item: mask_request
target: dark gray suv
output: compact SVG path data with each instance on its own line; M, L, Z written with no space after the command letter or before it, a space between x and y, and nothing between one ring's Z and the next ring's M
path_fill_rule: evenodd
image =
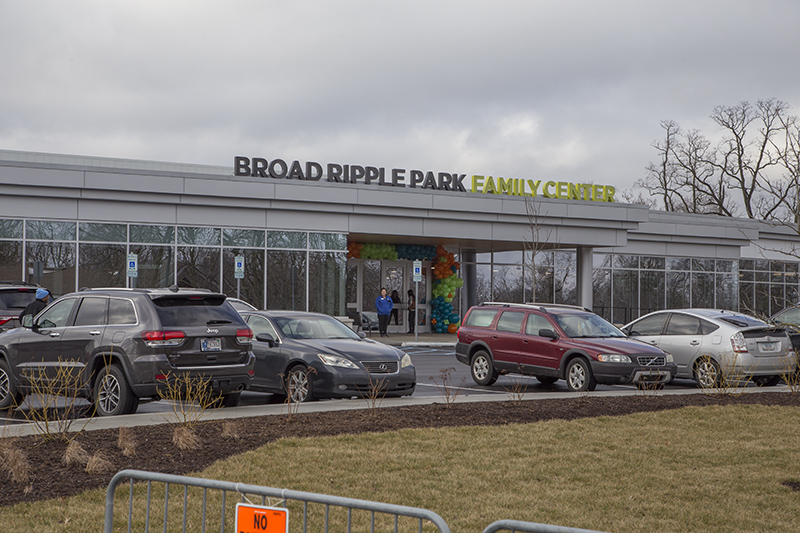
M255 360L251 349L252 331L223 295L195 289L173 289L96 289L67 294L52 303L35 317L25 317L25 326L0 333L0 410L18 404L32 388L32 377L66 375L58 369L63 366L80 369L82 387L77 393L95 403L97 414L102 416L133 413L142 399L158 400L169 379L181 375L208 381L213 391L222 395L222 406L238 405L240 392L249 387L253 378Z
M18 318L20 314L35 298L36 290L41 287L36 284L17 281L0 281L0 332L20 326Z

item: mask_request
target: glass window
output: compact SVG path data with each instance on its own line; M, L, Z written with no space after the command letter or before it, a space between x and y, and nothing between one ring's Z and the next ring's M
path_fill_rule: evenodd
M174 284L174 264L175 248L171 246L141 245L130 244L130 253L135 253L138 257L138 278L131 278L131 286L135 287L152 288L163 288L168 287Z
M5 219L0 219L0 239L23 239L23 220Z
M265 333L271 335L274 341L279 338L274 328L267 318L256 315L249 315L247 319L248 324L253 331L254 336Z
M669 270L689 270L690 266L690 259L685 258L666 257L666 268Z
M496 327L497 331L520 333L523 320L525 316L524 312L506 311L501 314Z
M666 335L697 335L702 333L701 322L699 318L679 313L673 313L667 326Z
M90 244L80 243L79 248L79 287L126 287L126 264L127 256L125 244Z
M223 242L224 246L239 247L248 247L263 248L265 244L265 231L261 230L231 229L223 229Z
M175 226L140 225L130 225L130 243L154 243L173 244L175 241Z
M309 246L311 249L324 250L347 250L347 234L329 233L309 233Z
M692 259L692 270L696 271L700 271L713 272L715 268L715 261L708 259Z
M487 302L492 301L491 284L491 265L485 264L477 264L475 268L476 272L476 290L477 302Z
M740 270L739 273L739 279L742 281L754 281L754 272L750 271L744 271Z
M715 307L714 303L715 287L713 273L697 272L693 272L691 277L692 281L691 288L691 306L697 308L710 308Z
M132 301L120 298L112 298L109 300L108 323L110 325L132 325L137 323L137 320L134 307Z
M738 266L735 261L731 260L716 260L716 272L735 272Z
M664 257L650 257L644 256L640 258L640 264L642 269L659 270L665 269L666 262Z
M36 283L48 288L55 297L75 290L76 252L74 243L60 242L28 242L26 246L26 257L27 281Z
M593 311L602 317L607 320L611 320L611 270L607 269L593 269Z
M624 324L632 320L636 317L640 316L638 298L639 287L638 270L613 270L613 313L612 311L613 322Z
M640 271L640 304L639 313L644 314L663 309L665 298L665 288L666 272L662 271Z
M667 272L666 293L667 291L667 308L686 308L690 307L690 280L688 272Z
M769 316L779 311L784 309L786 306L786 301L784 295L784 285L770 285L770 305L769 309L766 314Z
M611 266L612 254L597 253L593 253L593 268L610 268Z
M753 308L748 311L755 315L769 315L769 299L770 297L769 284L765 283L756 283L754 291L755 301Z
M664 325L669 314L667 313L659 313L646 317L632 324L627 333L631 336L652 336L661 335Z
M224 296L209 295L200 297L195 296L189 297L177 296L164 296L154 299L155 308L160 320L162 327L179 327L193 326L197 324L207 324L211 321L222 321L216 323L229 323L238 324L243 323L243 319L225 300Z
M178 227L178 244L197 245L216 246L220 246L220 228L204 227Z
M306 277L307 273L306 252L278 251L267 251L267 309L306 310Z
M219 285L220 273L220 250L216 248L186 247L177 247L177 283L179 287L205 288L217 293L220 289Z
M778 323L800 325L800 308L796 307L791 307L775 316L774 320Z
M120 242L127 242L127 227L123 224L85 223L80 223L79 229L80 231L80 240L85 241Z
M22 250L22 242L0 242L0 280L23 280Z
M792 273L797 274L798 272L798 263L792 262L790 262L785 264L785 270L787 274Z
M498 310L492 309L479 309L473 308L468 315L464 325L476 327L490 327L494 319L498 312Z
M618 254L614 256L614 260L613 264L614 268L639 269L639 257L631 255L620 255Z
M76 222L63 222L39 220L28 220L26 223L26 235L27 239L66 241L72 241L76 240Z
M492 259L492 254L489 252L485 252L483 253L477 253L475 256L475 261L479 263L491 263Z
M345 316L345 296L347 256L346 252L309 252L309 311L318 312L334 316Z
M748 282L739 282L739 310L747 312L752 314L755 306L755 298L754 294L755 284Z
M238 288L240 298L260 309L264 307L265 250L261 249L236 249L224 248L223 253L223 292L230 297L236 297ZM244 277L239 280L235 279L235 258L238 254L244 257Z
M546 318L535 313L529 313L527 319L525 332L529 335L538 336L541 329L545 329L554 330L554 328Z
M48 328L65 327L77 299L75 298L69 298L55 302L51 307L44 311L37 321L38 325L43 328Z
M733 273L719 273L715 275L716 284L715 291L716 296L715 307L719 309L738 310L738 300L739 293L737 285L737 274Z
M701 325L701 335L707 335L719 329L719 326L708 321L700 319Z
M299 249L307 249L307 232L277 231L267 231L267 248L274 248Z
M739 262L739 269L742 270L753 270L754 268L754 261L750 259L740 259Z
M492 297L495 301L523 303L523 292L522 265L499 265L495 264L492 271L492 276L493 288Z
M106 319L106 311L108 303L108 298L92 297L87 297L82 299L76 317L74 326L96 326L105 325Z
M764 259L756 259L758 260L754 260L754 269L758 271L768 271L769 269L769 261Z
M502 252L494 252L494 256L493 261L496 264L506 264L521 265L523 260L523 255L521 251L506 251Z

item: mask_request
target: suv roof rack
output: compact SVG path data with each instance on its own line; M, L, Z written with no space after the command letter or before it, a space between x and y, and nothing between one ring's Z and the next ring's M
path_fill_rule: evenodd
M41 286L39 284L30 282L20 281L12 281L2 280L4 281L0 281L0 285L19 285L32 287L36 287L40 288Z
M491 305L509 307L519 307L535 309L543 312L547 312L547 308L559 308L580 310L582 311L591 312L591 310L585 307L565 304L543 303L538 303L534 302L524 303L498 302L483 302L478 305Z

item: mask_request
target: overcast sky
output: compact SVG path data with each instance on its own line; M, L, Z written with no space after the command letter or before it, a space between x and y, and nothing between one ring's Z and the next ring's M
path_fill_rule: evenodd
M656 155L651 143L661 136L660 120L669 119L712 135L716 130L708 117L715 106L776 97L800 112L800 1L796 0L600 0L382 1L372 0L76 1L0 0L0 149L231 166L235 155L308 161L603 184L629 189Z

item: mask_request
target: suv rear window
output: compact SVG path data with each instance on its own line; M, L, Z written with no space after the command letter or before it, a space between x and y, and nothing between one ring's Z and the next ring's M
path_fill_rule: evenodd
M490 327L499 310L495 309L472 309L472 310L467 317L464 325L478 327Z
M496 329L499 331L516 333L520 332L525 313L523 312L505 311L503 313L498 321Z
M17 289L5 290L0 291L0 309L23 309L35 299L35 290L29 290L25 289L21 290Z
M153 299L155 307L163 327L187 326L231 323L238 324L243 322L241 316L226 302L224 297L216 296L181 296L173 297L169 296Z

